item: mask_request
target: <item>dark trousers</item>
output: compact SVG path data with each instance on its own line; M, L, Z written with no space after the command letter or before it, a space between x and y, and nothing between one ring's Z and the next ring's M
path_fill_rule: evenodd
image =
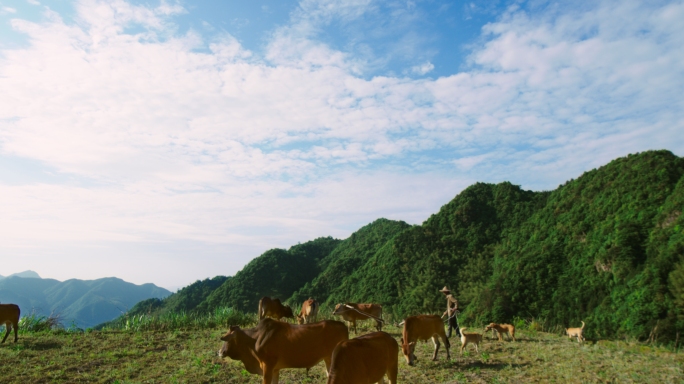
M452 330L454 329L456 330L456 334L460 339L461 335L460 330L458 325L457 320L455 315L454 315L448 319L448 325L447 338L450 338L452 334Z

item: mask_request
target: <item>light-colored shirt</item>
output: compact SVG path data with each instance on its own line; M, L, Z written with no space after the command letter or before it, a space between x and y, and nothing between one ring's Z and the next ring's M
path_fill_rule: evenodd
M442 316L448 315L450 318L454 311L458 310L458 303L457 299L450 294L449 293L446 297L447 301L447 309Z

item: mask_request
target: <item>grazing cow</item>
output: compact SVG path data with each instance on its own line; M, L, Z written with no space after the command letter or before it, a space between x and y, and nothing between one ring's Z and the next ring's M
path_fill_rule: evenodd
M304 324L314 322L316 321L317 316L319 308L319 303L315 300L311 298L303 302L300 314L297 315L297 320L298 324Z
M12 329L14 329L14 342L16 343L18 339L18 326L20 315L20 310L18 306L14 304L0 304L0 324L4 324L6 329L6 333L2 341L3 344L9 335Z
M356 332L356 321L360 321L367 320L371 318L376 321L376 327L377 331L381 331L383 322L382 317L382 306L378 304L367 304L346 303L342 304L337 304L332 314L342 316L343 319L351 324L355 334Z
M348 340L348 330L344 323L338 321L328 320L310 324L296 325L265 318L254 328L244 330L237 326L231 326L228 332L220 338L225 342L219 351L219 356L223 357L228 356L236 360L241 360L249 372L263 375L263 384L278 384L279 370L287 368L310 368L323 360L328 372L330 368L333 350L340 341Z
M440 346L439 337L443 340L446 349L447 361L450 357L449 349L450 343L447 337L444 329L444 325L440 317L436 315L418 315L405 318L401 341L402 347L402 352L405 357L408 364L412 367L417 359L414 353L417 340L427 340L431 338L435 347L432 359L433 361L437 360L437 354Z
M383 379L386 374L391 384L397 384L398 362L398 344L394 338L387 333L381 331L368 334L349 340L340 342L334 349L327 384L359 384L384 383Z
M259 302L259 320L260 320L266 317L270 317L279 320L284 317L289 318L294 318L294 315L290 306L283 305L280 300L276 298L272 299L269 297L263 297Z

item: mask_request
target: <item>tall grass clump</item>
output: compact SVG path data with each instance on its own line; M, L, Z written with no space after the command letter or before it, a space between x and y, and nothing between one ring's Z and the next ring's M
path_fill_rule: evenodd
M185 329L211 329L230 326L231 325L248 326L256 323L257 319L255 315L241 312L232 308L226 308L224 307L205 314L194 312L187 312L183 311L172 313L167 313L156 315L145 314L135 315L125 315L107 325L107 329L130 331L140 332L141 331L159 331Z
M19 332L42 332L60 329L64 329L62 325L60 315L54 313L49 316L38 315L34 310L28 315L21 317L18 324Z

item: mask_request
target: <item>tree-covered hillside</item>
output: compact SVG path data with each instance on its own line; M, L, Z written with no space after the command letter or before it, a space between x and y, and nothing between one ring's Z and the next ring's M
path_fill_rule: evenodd
M183 288L177 292L163 299L153 298L139 302L128 312L129 315L148 314L154 313L157 314L187 312L194 312L200 304L209 297L211 293L227 281L231 277L221 276L217 276L211 279L198 280L190 285Z
M353 273L331 294L334 301L359 301L370 300L382 303L398 316L436 311L441 308L444 300L438 290L446 285L462 294L461 300L467 303L474 294L473 290L482 285L491 272L490 262L493 256L493 250L507 231L520 225L544 202L547 194L524 191L510 183L492 184L477 183L463 191L431 217L422 225L405 230L382 247L368 262Z
M340 240L327 237L296 245L287 250L279 249L272 249L254 259L233 277L211 293L197 308L203 311L210 311L216 308L227 306L243 311L256 312L259 300L264 296L270 296L284 299L289 297L306 283L314 279L321 271L320 261L326 257L340 244Z
M342 301L350 298L340 299L332 293L343 290L349 280L349 276L369 261L377 251L398 234L409 228L410 225L402 221L395 221L384 219L379 219L361 228L339 244L335 250L320 262L321 272L312 281L307 283L290 297L289 302L300 303L312 297L331 306L336 301Z
M675 337L684 327L684 160L667 151L649 151L617 159L547 192L526 191L508 182L497 184L478 183L465 189L420 226L380 219L364 227L345 240L322 238L284 250L271 250L250 262L244 269L210 293L196 309L208 311L220 306L231 306L242 311L255 312L260 296L269 295L297 304L310 296L329 304L346 300L383 303L386 312L399 316L441 311L445 301L437 289L448 284L463 305L462 321L512 321L515 317L532 318L550 325L576 326L583 319L588 336L603 337L629 336L647 338L657 324L660 340Z
M680 188L684 167L684 162L668 151L653 151L621 158L566 183L551 193L546 204L515 231L509 232L495 250L494 271L488 280L487 287L473 304L469 313L503 321L514 316L538 317L554 324L577 324L583 319L588 325L588 334L598 336L632 335L645 337L659 322L661 334L674 334L674 309L667 287L668 275L681 256L681 230L672 226L675 220L681 220Z

